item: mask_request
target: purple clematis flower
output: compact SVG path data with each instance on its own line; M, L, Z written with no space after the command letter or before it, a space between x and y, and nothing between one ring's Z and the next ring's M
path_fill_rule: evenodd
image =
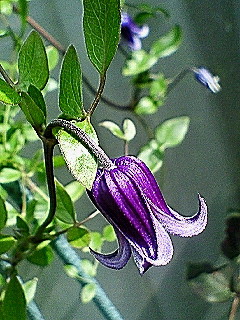
M114 228L118 239L119 247L115 252L108 254L97 253L91 250L96 259L106 266L115 269L119 269L124 268L132 253L136 264L142 275L149 267L154 266L166 265L172 259L173 251L173 245L168 233L184 237L190 237L199 234L205 229L207 222L207 207L203 198L199 194L199 211L191 217L184 217L170 208L166 203L155 179L153 175L145 164L137 158L132 156L125 156L111 160L114 165L110 168L98 169L96 177L91 191L88 191L90 198L99 210Z
M142 27L137 26L132 19L126 12L122 12L121 17L121 33L122 37L127 43L129 47L133 50L140 50L142 46L141 42L141 38L144 38L148 36L149 32L149 27L146 25L140 26Z
M213 76L211 72L207 69L204 67L200 67L198 68L194 68L192 69L198 82L202 83L204 86L208 88L211 92L216 93L220 91L221 89L221 87L219 83L220 80L218 76Z

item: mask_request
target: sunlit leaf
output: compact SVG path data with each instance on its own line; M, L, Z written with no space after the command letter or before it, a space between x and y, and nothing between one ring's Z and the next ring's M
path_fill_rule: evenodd
M48 80L49 74L47 57L45 49L41 38L36 31L32 31L27 38L22 47L19 53L18 67L19 69L19 82L22 87L27 87L31 84L38 88L40 90L44 88Z
M48 245L36 250L35 250L33 254L27 257L27 260L33 264L44 267L48 265L53 261L54 255L52 248Z
M163 160L164 154L160 149L159 151L159 146L156 140L151 140L149 143L142 148L141 149L139 155L138 153L138 158L142 160L149 168L153 173L158 171L161 167L163 163Z
M83 21L84 33L87 50L88 55L92 63L100 74L104 74L109 66L115 54L118 44L119 40L120 28L120 0L83 0L84 10L84 16Z
M4 81L5 80L0 79L0 101L6 104L9 104L14 105L19 103L21 99L20 95L8 84Z
M74 247L78 248L82 248L88 246L89 246L90 240L91 240L91 236L89 232L86 228L83 227L79 228L75 227L77 228L71 228L67 233L67 239L70 244Z
M73 202L77 201L84 193L85 192L85 188L77 181L73 181L66 185L65 188L67 192L71 198Z
M21 172L15 169L4 167L0 172L0 183L7 183L15 181L21 178Z
M147 97L142 97L137 104L134 109L134 113L135 112L138 114L151 114L155 113L158 109L158 106L156 102L150 97L146 96Z
M14 245L16 241L12 236L6 235L0 235L0 254L2 254L6 252Z
M157 127L155 136L157 141L161 146L161 150L163 150L167 148L173 147L181 143L183 140L188 130L190 119L187 117L177 117L179 118L175 118L167 120Z
M92 262L87 259L82 259L81 262L81 266L86 274L87 274L92 277L95 277L96 275L96 266Z
M51 46L47 46L49 47L46 47L46 52L48 60L49 69L50 71L54 69L56 66L59 60L59 55L58 51L55 47Z
M82 185L88 189L91 189L94 180L96 175L97 167L97 162L95 158L84 145L75 138L63 130L59 129L56 135L56 137L59 143L60 149L64 157L68 167L73 175ZM75 123L75 125L82 129L86 133L98 144L97 136L93 127L87 118L86 120L81 122Z
M113 225L108 225L106 226L105 226L103 230L103 234L104 240L109 241L107 242L112 242L116 240L116 235L113 227L111 226Z
M5 204L3 199L0 195L0 230L3 229L6 224L7 220L7 212Z
M121 139L125 138L124 137L124 134L120 128L117 124L111 121L104 121L100 123L99 124L99 125L106 128L115 136Z
M38 280L36 277L28 281L23 284L23 288L25 295L27 304L29 304L30 301L32 301L35 295L36 290L38 281Z
M94 297L96 293L96 284L94 283L89 283L87 284L82 288L80 296L81 298L82 303L84 303L85 304L90 302Z

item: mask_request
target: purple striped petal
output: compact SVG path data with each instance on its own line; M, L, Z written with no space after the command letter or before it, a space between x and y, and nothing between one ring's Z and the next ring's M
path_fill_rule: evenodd
M107 267L112 268L117 270L122 268L126 265L129 260L131 256L131 249L129 244L125 237L117 230L115 229L116 234L118 239L119 248L114 252L109 254L105 254L99 253L95 251L90 248L90 251L94 256L97 260Z

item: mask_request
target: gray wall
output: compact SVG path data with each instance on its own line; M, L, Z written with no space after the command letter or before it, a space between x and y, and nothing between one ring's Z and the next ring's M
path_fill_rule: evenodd
M186 215L194 213L197 209L197 191L204 195L209 207L209 222L206 231L200 235L191 239L173 238L175 253L172 262L164 267L152 268L141 278L132 260L122 271L114 271L100 266L97 278L125 318L131 320L150 320L221 319L228 312L229 304L218 304L212 305L203 301L190 291L185 281L186 264L190 261L195 262L206 260L216 263L220 254L219 245L223 237L224 221L227 209L239 207L239 138L240 132L239 128L240 112L238 101L240 96L239 85L239 23L240 7L238 1L230 0L188 0L152 1L148 0L152 4L161 5L170 11L171 17L168 22L160 15L158 19L150 20L151 33L145 44L158 37L175 23L179 23L184 31L184 44L175 55L164 60L156 66L156 70L163 70L170 78L187 66L206 65L221 77L223 90L216 95L210 93L188 75L169 96L166 104L157 115L149 118L153 127L164 119L188 114L191 119L190 131L182 145L175 149L168 150L164 167L156 176L159 181L168 202L172 207ZM41 308L47 320L60 320L103 319L93 304L81 305L79 299L80 286L62 273L62 264L56 261L50 268L41 269L25 266L23 271L28 278L36 274L40 278L36 301ZM72 43L77 47L85 74L89 75L93 84L97 85L97 74L86 58L81 27L81 6L78 0L31 1L31 15L38 21L65 46ZM118 103L127 103L130 94L128 80L120 78L120 69L124 60L118 53L109 71L105 95ZM121 143L113 138L105 129L97 127L101 144L110 156L120 156L123 150ZM117 111L101 103L94 117L93 123L108 119L115 120L119 125L126 116L133 118L130 114ZM136 140L130 147L130 152L134 154L146 140L145 136L140 125L136 122L138 129ZM86 196L78 205L79 216L85 216L93 209ZM53 93L49 95L49 103L52 107L52 118L57 114L57 95ZM91 103L92 97L86 89L84 97L86 107ZM92 228L96 228L104 223L103 217L98 217ZM69 174L61 172L61 181L70 180Z

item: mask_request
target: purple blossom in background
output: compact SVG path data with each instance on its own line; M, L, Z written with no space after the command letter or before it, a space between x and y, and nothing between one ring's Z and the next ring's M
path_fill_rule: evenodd
M198 68L194 68L192 69L195 75L195 78L212 92L215 93L219 92L221 89L219 82L220 80L218 76L213 76L211 72L207 69L204 67L200 67Z
M142 46L141 42L141 38L144 38L148 36L149 32L149 28L146 24L140 27L136 25L132 19L126 12L122 12L121 17L121 36L132 50L140 50Z
M119 242L119 248L115 252L108 254L97 253L91 250L96 259L106 266L115 269L119 269L124 268L132 253L136 264L142 275L149 267L154 266L166 265L172 259L173 251L173 245L168 233L184 237L190 237L199 234L205 229L207 222L207 207L203 198L199 194L199 209L198 213L191 217L184 217L173 210L167 205L156 181L153 175L145 164L140 160L132 156L125 156L111 160L113 161L113 167L109 169L99 169L91 191L87 192L95 205L114 228Z

